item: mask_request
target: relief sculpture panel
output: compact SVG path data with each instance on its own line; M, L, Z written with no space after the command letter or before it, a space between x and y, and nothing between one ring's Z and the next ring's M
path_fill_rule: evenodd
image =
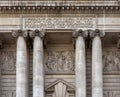
M63 72L74 72L74 70L75 64L74 66L75 62L74 55L74 51L48 51L47 53L46 51L45 58L45 66L46 72L60 72L58 73Z
M116 51L117 52L113 51L107 51L109 52L105 52L103 55L103 71L106 72L119 72L120 70L120 53Z
M0 52L0 56L1 54L0 59L0 63L2 74L15 74L15 70L16 68L15 63L16 57L15 56L15 52Z

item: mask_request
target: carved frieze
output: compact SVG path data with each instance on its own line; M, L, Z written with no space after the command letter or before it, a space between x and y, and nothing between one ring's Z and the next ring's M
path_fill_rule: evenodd
M83 16L83 17L78 16L80 17L24 17L23 20L23 25L24 29L76 29L80 28L85 29L95 29L96 27L97 20L96 22L96 16L86 17Z
M109 52L105 52L103 56L103 71L106 72L119 72L120 70L120 53L116 51L117 52L113 51L107 51Z
M63 72L74 72L75 65L73 64L75 64L74 55L74 51L47 51L45 55L45 60L46 72L60 72L58 73Z
M8 52L4 51L6 52L2 51L4 52L0 52L0 56L1 54L0 59L1 70L3 74L15 74L15 70L16 68L15 63L16 57L15 56L15 52Z

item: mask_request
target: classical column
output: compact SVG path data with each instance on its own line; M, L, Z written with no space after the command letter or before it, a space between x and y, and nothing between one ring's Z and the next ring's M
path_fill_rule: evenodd
M44 97L44 71L43 56L43 43L44 31L40 31L36 30L32 32L30 32L30 36L33 37L34 37L34 43L33 46L34 44L33 49L33 97Z
M86 97L86 64L85 49L85 44L84 37L88 36L87 35L87 33L82 31L83 30L79 30L75 32L74 35L76 38L76 51L75 55L76 53L75 60L75 72L76 86L76 97Z
M28 75L29 77L28 72L27 55L27 51L26 42L24 37L28 36L26 35L28 34L22 31L16 31L18 32L13 32L13 36L16 37L17 37L17 43L16 58L16 97L29 97L28 92L29 88L28 90Z
M91 36L95 38L93 38L92 47L92 97L103 97L103 77L102 74L103 76L102 67L102 49L101 38L99 38L104 36L104 33L99 31L100 30L96 30L90 35L93 35Z

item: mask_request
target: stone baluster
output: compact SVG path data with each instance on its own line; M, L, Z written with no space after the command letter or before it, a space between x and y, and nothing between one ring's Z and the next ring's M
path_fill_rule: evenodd
M74 37L76 37L76 49L75 53L76 51L75 56L75 72L76 86L76 97L86 97L86 64L85 49L85 44L84 37L88 36L87 35L87 32L83 32L82 30L79 30L74 33Z
M29 97L28 92L29 92L28 85L28 75L29 77L28 73L28 69L29 71L28 66L27 53L27 49L26 44L25 37L27 37L27 32L26 32L19 30L20 31L15 31L12 33L14 37L18 38L17 39L17 43L16 58L16 97Z
M92 97L103 97L103 77L102 74L103 76L102 68L103 70L102 65L102 48L101 37L103 37L105 33L98 31L100 30L96 30L91 33L91 37L93 37L92 46Z
M44 31L34 30L36 31L31 31L30 34L31 37L34 37L33 48L33 97L45 97L44 92L44 71L43 56L43 43Z

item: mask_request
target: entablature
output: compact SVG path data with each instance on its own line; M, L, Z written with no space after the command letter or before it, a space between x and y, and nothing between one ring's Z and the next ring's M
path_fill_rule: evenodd
M120 1L116 0L91 0L93 1L85 0L74 0L76 1L71 0L63 1L65 0L59 1L61 0L50 1L52 0L46 1L48 0L24 0L26 1L20 0L11 0L13 1L6 0L2 1L4 0L0 1L0 11L3 13L7 12L18 13L18 12L20 13L22 12L27 13L32 11L33 12L41 12L46 11L46 12L50 10L51 12L54 11L58 12L59 11L84 11L86 10L96 12L104 11L108 12L111 11L116 12L114 11L119 11L120 7Z

